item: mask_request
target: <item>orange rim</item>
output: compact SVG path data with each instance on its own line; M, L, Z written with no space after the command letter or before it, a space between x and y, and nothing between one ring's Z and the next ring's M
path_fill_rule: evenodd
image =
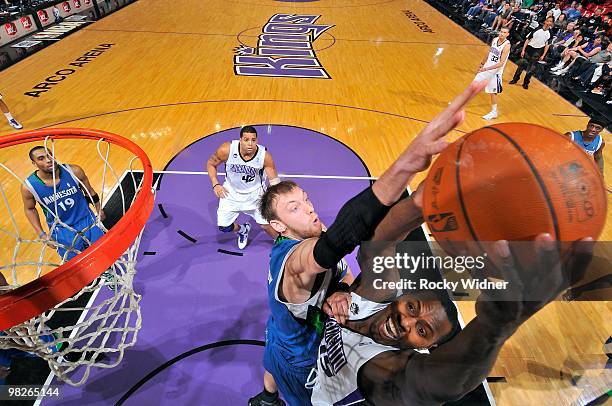
M26 132L0 137L0 149L29 142L41 141L48 137L52 139L73 139L104 140L127 149L141 160L144 172L141 189L133 203L125 214L106 234L80 254L43 276L5 294L0 297L0 330L4 330L24 322L40 314L73 296L105 271L130 247L144 227L152 211L154 200L152 188L152 167L149 158L138 145L118 135L98 130L75 128L67 128L55 129L51 128Z

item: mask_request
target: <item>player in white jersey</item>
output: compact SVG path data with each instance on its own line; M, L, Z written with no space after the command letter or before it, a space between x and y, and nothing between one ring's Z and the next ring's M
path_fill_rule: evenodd
M348 313L337 315L327 320L320 346L316 369L311 373L307 387L312 390L311 403L316 406L349 405L363 399L374 405L435 405L458 400L473 390L488 376L503 345L526 320L555 298L570 282L565 271L575 275L584 273L592 255L592 243L583 240L573 246L572 258L561 264L556 250L551 248L550 236L541 235L536 239L538 263L534 268L522 271L514 269L508 243L503 240L495 244L503 263L504 280L510 281L505 290L482 292L476 303L476 318L457 334L457 312L445 291L413 291L404 294L390 303L374 303L352 292ZM344 326L337 323L336 317L346 319ZM362 268L362 275L369 270Z
M497 102L497 94L502 93L502 83L503 71L507 62L511 46L508 40L509 28L505 27L500 29L499 36L493 39L490 49L485 59L481 62L480 67L474 81L480 81L489 80L484 92L490 94L492 107L491 111L482 117L486 120L491 120L498 117Z
M400 248L392 244L370 244L367 248L362 245L358 257L361 274L359 280L351 285L346 306L332 305L332 317L326 323L319 349L317 365L309 378L308 387L312 389L312 405L350 405L361 399L375 405L420 405L441 404L460 399L475 388L488 376L503 345L526 320L555 298L576 278L583 276L592 256L592 239L585 239L574 244L568 257L562 261L549 234L541 234L535 240L536 264L528 269L515 269L512 251L507 241L499 241L493 246L501 261L501 276L507 283L504 289L482 291L476 303L476 317L459 332L456 308L445 290L398 290L378 284L376 280L396 283L407 279L428 277L427 268L413 269L403 274L398 269L388 268L383 272L375 272L373 265L380 255L393 259ZM402 241L406 234L423 221L415 207L422 208L422 200L417 191L414 197L394 206L376 228L372 241Z
M261 215L258 209L258 202L265 189L265 179L268 178L271 186L280 182L272 157L263 145L258 145L256 128L249 126L244 126L240 132L240 139L230 142L223 143L209 159L207 163L207 169L215 195L220 199L217 215L217 224L220 231L225 232L236 232L238 236L238 246L241 250L246 247L251 226L248 222L239 225L236 221L240 213L244 213L252 217L273 239L278 235ZM217 166L225 162L226 178L223 184L218 181L217 174Z

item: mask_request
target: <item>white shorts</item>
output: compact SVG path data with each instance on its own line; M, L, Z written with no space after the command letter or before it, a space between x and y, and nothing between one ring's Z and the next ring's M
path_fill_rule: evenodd
M474 81L481 81L488 80L487 86L485 88L485 92L491 94L496 94L502 92L502 79L501 74L488 71L483 72L479 72L475 77Z
M226 227L232 225L240 214L241 213L247 214L255 220L257 224L264 225L269 223L261 216L258 207L259 200L263 192L263 187L251 193L237 193L226 181L222 186L229 192L229 196L225 198L219 199L219 206L217 212L217 225L221 227Z

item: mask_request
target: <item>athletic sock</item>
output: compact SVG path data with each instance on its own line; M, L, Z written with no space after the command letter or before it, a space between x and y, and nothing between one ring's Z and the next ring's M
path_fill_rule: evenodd
M264 388L262 393L263 395L263 400L270 403L277 399L279 396L279 395L278 391L273 393L267 391L264 386Z
M8 121L12 120L14 119L10 112L6 112L8 113L4 113L4 114Z

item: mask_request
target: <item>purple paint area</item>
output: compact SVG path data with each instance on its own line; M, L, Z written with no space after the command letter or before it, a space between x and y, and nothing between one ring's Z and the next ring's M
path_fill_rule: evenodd
M238 252L235 234L222 234L216 228L216 212L218 201L212 192L208 178L202 176L165 174L155 201L162 204L169 218L164 218L156 206L143 234L134 289L143 295L142 306L143 325L136 345L127 351L121 365L115 369L93 371L88 383L82 388L63 387L64 399L46 404L79 405L112 405L146 375L171 359L195 348L225 340L263 340L268 310L266 288L271 240L256 224L253 228L249 244L240 257L219 253L217 249ZM194 354L175 363L155 375L126 400L125 405L155 404L160 405L194 404L203 405L233 405L246 404L247 399L262 390L262 347L243 344L210 349ZM299 128L284 126L256 126L260 142L271 152L279 172L287 174L354 176L368 176L367 171L358 157L344 145L322 134ZM312 179L295 179L309 194L322 221L329 225L344 202L370 184L364 180ZM207 159L220 144L239 138L239 129L231 129L199 140L178 154L166 169L174 171L202 171ZM197 241L193 243L178 234L179 229ZM141 255L146 251L155 251L156 255ZM248 217L241 215L239 222Z

